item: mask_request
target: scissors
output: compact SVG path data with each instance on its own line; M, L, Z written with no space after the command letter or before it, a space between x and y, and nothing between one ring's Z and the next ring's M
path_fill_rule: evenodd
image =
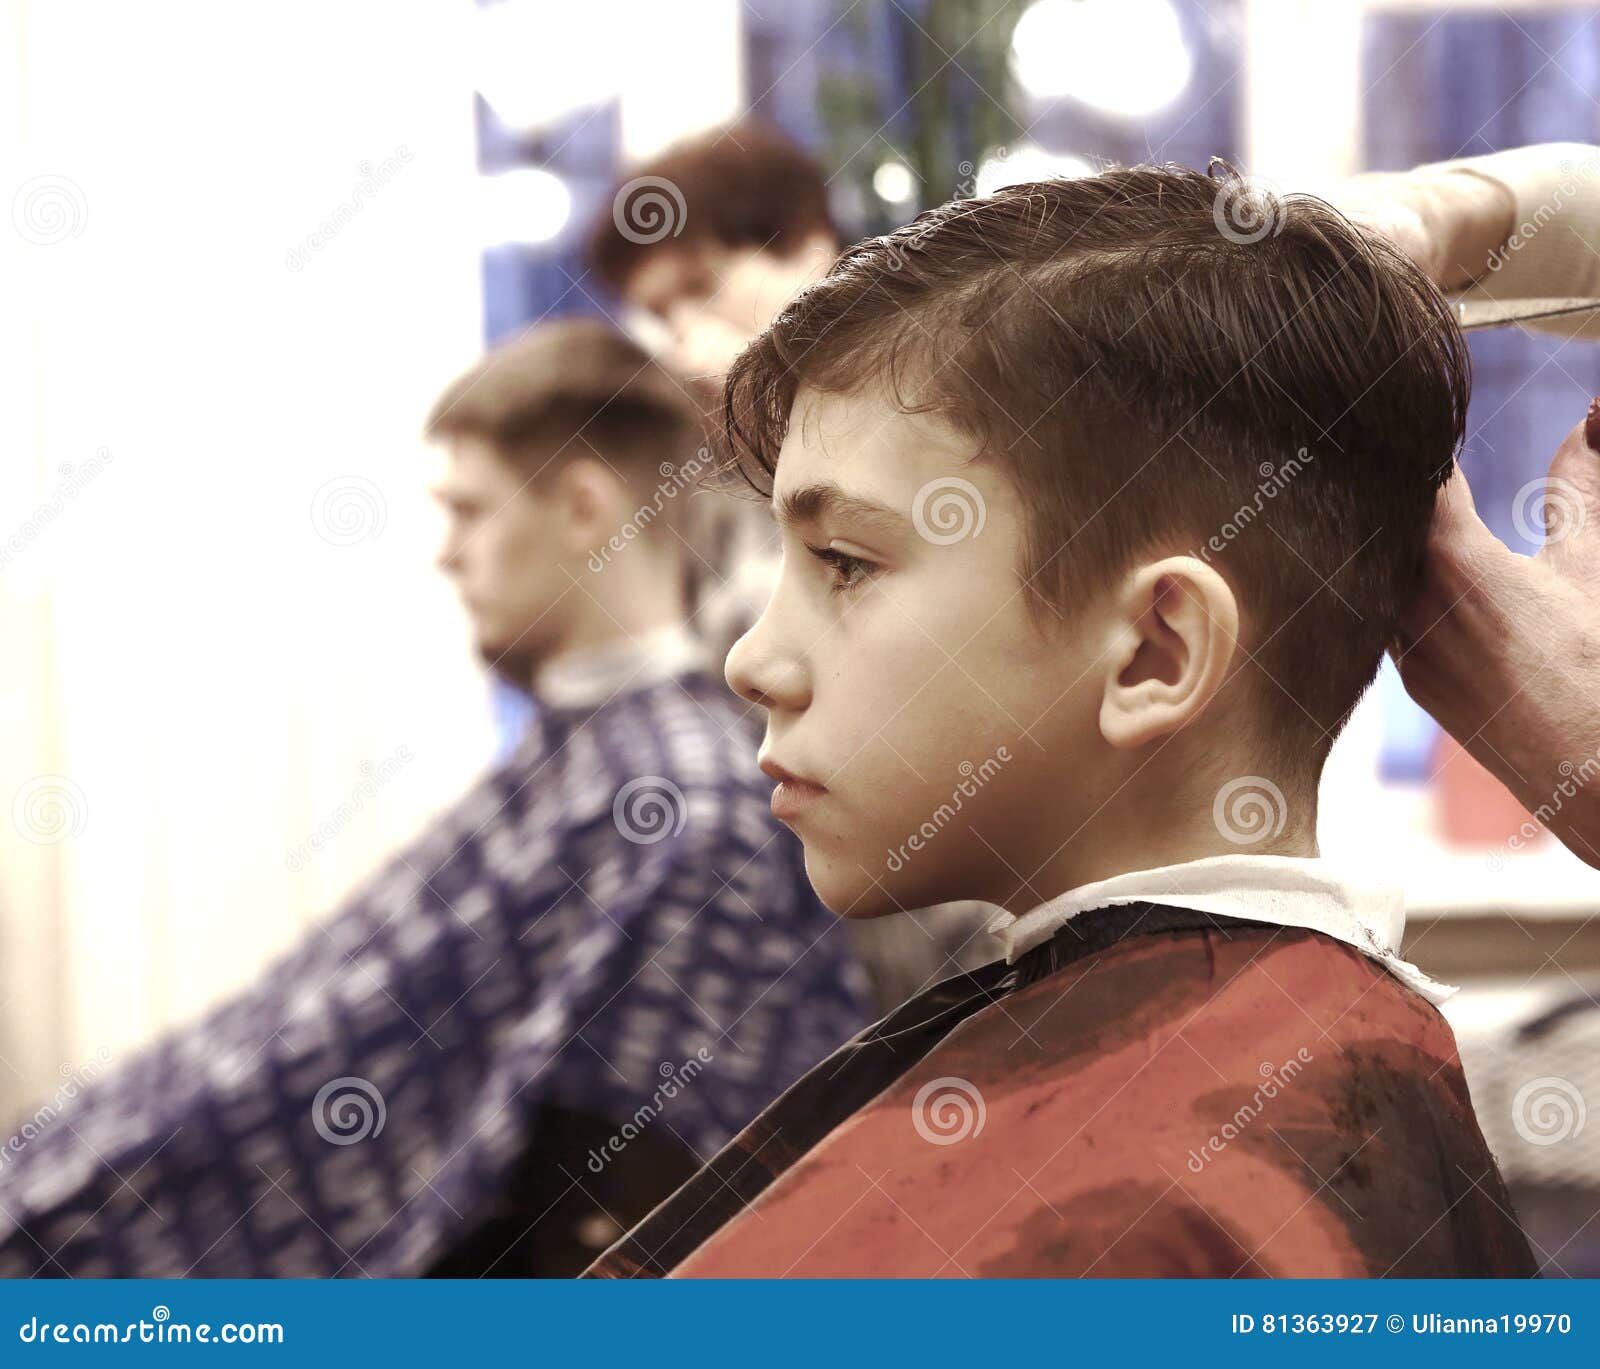
M1459 326L1465 331L1506 326L1526 321L1600 312L1600 298L1547 297L1494 301L1459 301L1452 305Z

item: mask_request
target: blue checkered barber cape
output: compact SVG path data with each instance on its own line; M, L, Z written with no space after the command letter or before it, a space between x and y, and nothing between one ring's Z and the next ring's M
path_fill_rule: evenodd
M525 743L245 993L95 1079L0 1157L0 1275L404 1276L422 1273L499 1200L543 1110L562 1109L616 1124L599 1160L625 1162L628 1142L653 1129L708 1157L798 1076L871 1019L866 977L847 952L844 929L809 891L797 842L772 819L743 710L720 679L695 671L622 692L595 708L543 707ZM565 1166L574 1181L591 1180L595 1150Z

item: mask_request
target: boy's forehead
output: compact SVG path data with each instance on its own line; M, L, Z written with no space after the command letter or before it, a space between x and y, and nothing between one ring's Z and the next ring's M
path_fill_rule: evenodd
M930 414L906 414L875 386L852 393L823 393L804 387L797 394L777 463L773 493L775 506L807 487L835 485L852 494L909 513L916 491L931 481L962 470L974 454L977 445Z

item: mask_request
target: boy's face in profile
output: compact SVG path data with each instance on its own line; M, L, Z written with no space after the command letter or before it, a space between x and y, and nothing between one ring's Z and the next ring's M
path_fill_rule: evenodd
M772 506L782 532L783 573L762 617L728 657L727 677L734 690L768 709L763 768L780 783L773 807L804 842L808 875L823 900L838 913L867 917L959 899L1033 903L1059 890L1031 890L1028 881L1093 810L1090 801L1110 771L1096 723L1106 668L1099 665L1110 620L1089 601L1068 625L1045 608L1030 615L1020 572L1024 523L1020 497L1004 473L988 462L970 462L976 444L931 416L903 414L878 391L834 396L801 389L777 463Z

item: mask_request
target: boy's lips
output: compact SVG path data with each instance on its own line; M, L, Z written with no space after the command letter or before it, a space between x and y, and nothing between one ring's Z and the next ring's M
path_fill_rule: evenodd
M781 821L789 822L798 817L805 808L828 792L824 785L795 774L769 758L759 760L759 767L763 773L777 782L771 798L771 812Z

